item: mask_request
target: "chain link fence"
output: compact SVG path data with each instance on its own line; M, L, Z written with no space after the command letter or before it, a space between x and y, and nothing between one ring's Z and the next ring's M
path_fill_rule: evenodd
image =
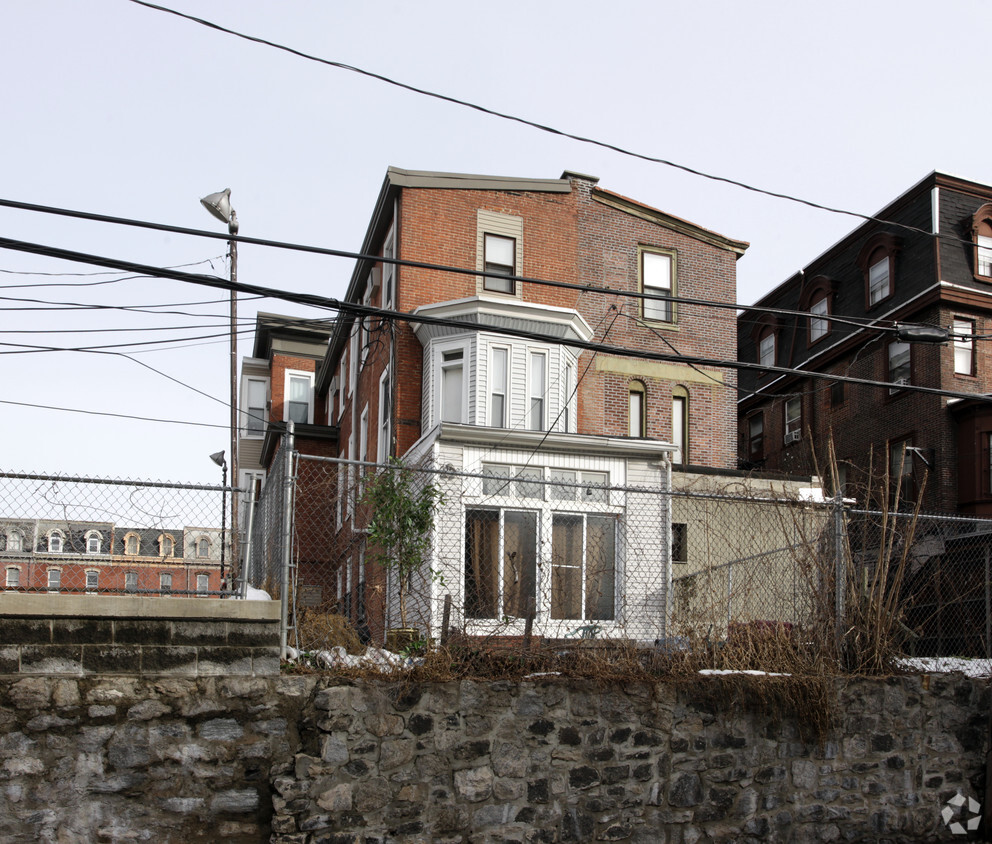
M536 466L485 466L474 474L422 460L416 467L385 466L297 453L281 448L252 515L253 530L245 570L250 583L287 600L287 642L303 651L323 648L330 616L346 618L364 643L381 644L396 632L436 640L465 633L480 645L505 646L532 637L548 640L623 639L670 649L731 640L737 635L772 629L829 631L841 645L852 619L872 595L884 594L904 651L917 655L991 656L992 634L992 523L986 520L857 510L821 500L804 500L733 481L731 492L673 491L657 486L608 483L606 473Z
M232 490L221 487L7 472L0 472L0 559L4 568L4 587L9 592L60 594L151 595L216 597L225 594L231 559L230 536L224 528Z

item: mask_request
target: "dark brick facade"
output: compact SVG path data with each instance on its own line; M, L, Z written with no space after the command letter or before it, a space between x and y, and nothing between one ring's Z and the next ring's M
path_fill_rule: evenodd
M831 321L824 337L811 336L811 319L749 311L738 318L738 357L743 362L757 362L761 337L771 329L776 335L776 366L891 383L890 354L896 322L951 328L955 319L970 321L974 327L972 371L956 374L954 344L910 343L909 384L958 393L977 394L992 392L992 359L985 339L992 324L992 285L976 273L971 227L977 211L992 199L992 188L933 173L876 215L880 221L867 222L756 303L759 308L805 310L825 294L828 298L828 314L853 319L860 325ZM890 459L890 445L906 442L911 446L912 478L904 490L919 493L926 475L923 508L992 516L992 480L979 464L988 464L988 432L992 430L992 405L982 400L976 412L971 400L882 386L834 382L791 374L743 372L741 376L742 396L738 410L739 455L743 466L779 472L830 474L829 446L831 439L850 494L856 494L871 474L881 475ZM890 294L870 303L868 267L890 250ZM801 400L801 436L787 443L785 420L787 402ZM751 442L752 419L763 419L763 437L760 449ZM970 427L960 422L962 414L969 415ZM960 437L971 437L962 449Z

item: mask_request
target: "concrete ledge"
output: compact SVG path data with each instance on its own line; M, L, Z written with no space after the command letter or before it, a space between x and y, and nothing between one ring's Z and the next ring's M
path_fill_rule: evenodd
M256 622L279 622L280 604L276 601L252 601L202 598L78 595L12 593L0 593L0 617L30 617L121 618L247 621Z

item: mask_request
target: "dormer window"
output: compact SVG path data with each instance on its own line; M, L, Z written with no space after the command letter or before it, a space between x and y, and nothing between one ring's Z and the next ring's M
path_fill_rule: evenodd
M823 338L828 332L829 321L825 318L828 313L828 301L826 297L814 301L810 308L811 317L809 326L810 338L811 343Z
M171 557L174 555L175 547L175 540L170 534L164 534L159 537L159 546L160 556L165 557Z
M974 214L972 222L972 235L974 242L974 274L984 280L992 281L992 202L984 205Z
M206 537L201 537L197 540L196 547L196 556L199 558L204 558L209 557L210 549L210 540Z
M6 540L6 550L8 553L15 552L23 552L23 534L17 529L7 531Z
M135 556L139 554L140 550L140 538L138 534L133 532L131 532L125 535L125 554L131 556Z
M86 554L100 554L102 550L102 536L100 532L93 530L87 532L85 536L86 542Z
M879 233L868 239L861 249L857 261L864 275L866 288L866 307L871 308L894 295L895 275L895 256L898 249L898 241L894 236L886 233Z
M836 287L836 281L822 275L816 277L803 289L799 302L800 309L807 310L810 314L808 325L808 345L811 346L826 337L831 332L831 324L828 317L832 310L832 300Z
M48 553L62 553L64 545L64 536L60 530L53 530L48 533L47 537Z
M762 366L774 366L776 361L776 334L770 329L766 329L766 333L764 333L759 342L758 361Z

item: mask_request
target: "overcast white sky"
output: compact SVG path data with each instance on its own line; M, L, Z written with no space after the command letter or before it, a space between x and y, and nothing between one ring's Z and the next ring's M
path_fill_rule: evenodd
M164 5L307 52L628 149L828 205L871 214L934 169L989 183L988 49L981 40L992 28L992 4L985 2L708 2L508 0L497 7L459 2L296 2L163 0ZM0 136L1 198L223 232L198 203L199 196L230 186L244 235L357 251L387 166L547 178L568 169L598 176L601 185L752 245L738 265L738 302L752 302L857 225L851 218L813 210L501 120L224 34L126 0L32 0L0 8L0 68L4 91ZM145 278L92 286L113 276L43 276L30 273L93 273L96 269L0 249L0 343L65 348L184 338L183 343L113 349L131 357L79 351L28 352L14 345L0 345L3 400L216 425L151 423L0 403L2 469L212 483L220 480L207 455L228 445L227 304L211 289ZM190 270L225 275L225 243L0 208L0 236L167 267L204 261ZM341 297L352 267L349 261L241 246L238 278L244 282ZM305 316L331 316L271 300L241 301L241 355L250 353L254 314L259 309ZM158 315L116 309L166 305ZM50 302L112 306L84 310Z

